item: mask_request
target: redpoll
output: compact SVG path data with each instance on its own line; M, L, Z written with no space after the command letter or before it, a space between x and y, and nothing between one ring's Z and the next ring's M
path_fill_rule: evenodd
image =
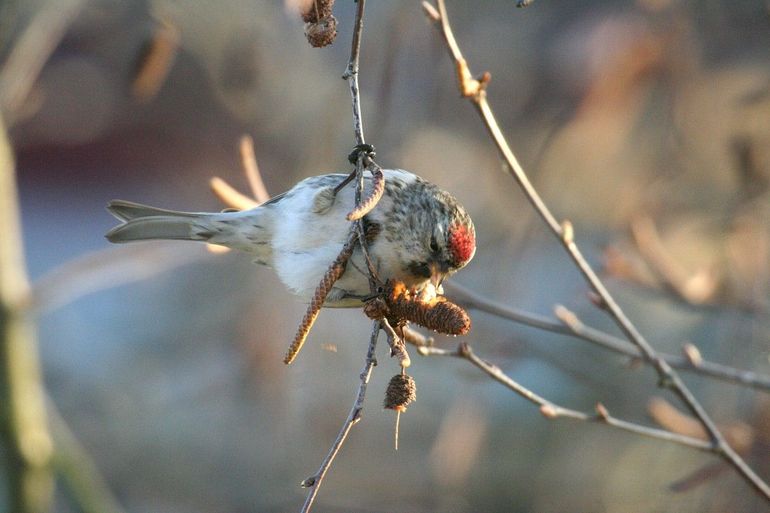
M305 179L286 192L253 209L239 212L207 213L190 213L165 210L120 200L110 202L107 209L123 223L106 233L107 240L116 243L153 239L165 239L203 241L249 252L256 255L256 262L273 267L282 281L292 292L306 299L311 298L321 278L340 252L348 236L351 224L345 217L354 204L354 188L351 184L335 193L335 189L348 175L328 174ZM443 279L466 265L475 254L475 229L467 212L449 193L407 171L399 170L384 170L385 192L376 207L363 218L369 252L380 279L401 281L413 290L420 291L429 283L438 289ZM361 250L357 248L343 274L327 297L325 306L346 307L359 306L370 293L367 268ZM371 176L366 173L364 196L371 188Z

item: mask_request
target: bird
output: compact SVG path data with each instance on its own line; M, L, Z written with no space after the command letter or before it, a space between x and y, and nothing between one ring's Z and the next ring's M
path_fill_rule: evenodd
M213 213L195 213L162 209L123 200L111 200L106 209L122 222L104 235L111 243L119 243L158 239L199 241L245 251L255 256L255 262L271 267L288 290L306 301L310 301L318 284L347 241L351 225L346 216L354 204L355 187L343 185L349 174L325 174L304 179L287 191L250 210ZM377 205L362 218L369 256L380 280L398 280L415 292L424 291L429 285L439 291L444 279L467 265L477 251L475 227L468 212L450 193L410 172L399 169L384 169L384 193ZM371 294L367 264L360 247L356 247L344 272L331 289L324 302L324 307L359 307ZM364 198L373 188L373 175L367 171L364 175Z

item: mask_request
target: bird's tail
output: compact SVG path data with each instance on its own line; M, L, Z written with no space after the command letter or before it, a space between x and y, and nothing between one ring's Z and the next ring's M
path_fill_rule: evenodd
M108 211L123 222L108 232L105 236L112 243L124 243L133 241L159 239L203 241L207 241L216 234L211 223L211 215L172 211L121 200L113 200L107 206Z

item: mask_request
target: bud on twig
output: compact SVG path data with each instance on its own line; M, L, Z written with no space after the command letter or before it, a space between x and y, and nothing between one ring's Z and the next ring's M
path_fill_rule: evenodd
M608 411L606 407L601 403L600 402L596 404L595 408L597 415L601 420L606 421L608 420L610 416Z
M683 354L688 361L692 366L697 368L701 366L703 362L703 358L701 354L699 349L694 344L690 343L686 343L682 349Z

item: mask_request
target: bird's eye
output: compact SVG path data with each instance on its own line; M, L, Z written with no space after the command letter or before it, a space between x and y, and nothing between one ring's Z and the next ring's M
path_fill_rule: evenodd
M435 236L433 236L431 237L430 246L430 250L433 252L437 252L438 250L438 245Z

